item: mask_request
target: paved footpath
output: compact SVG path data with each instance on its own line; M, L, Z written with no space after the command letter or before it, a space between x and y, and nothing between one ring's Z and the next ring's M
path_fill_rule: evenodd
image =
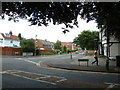
M88 66L87 68L87 62L80 62L80 66L78 60L79 59L74 59L74 58L71 60L66 60L71 62L65 63L63 65L62 61L60 64L60 62L57 64L53 62L47 64L49 67L58 68L70 70L86 71L99 72L115 73L120 73L120 67L116 67L116 61L110 60L109 63L109 70L106 70L106 62L105 58L98 58L99 62L99 64L97 67L96 63L92 64L91 64L93 60L94 62L94 57L92 56L86 56L82 57L85 59L89 59Z

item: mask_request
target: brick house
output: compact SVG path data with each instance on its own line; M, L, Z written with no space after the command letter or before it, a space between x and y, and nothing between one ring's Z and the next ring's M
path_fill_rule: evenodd
M72 50L79 49L79 47L75 46L77 45L72 42L61 42L62 47L65 46L66 46L67 50Z
M54 43L46 40L37 39L36 41L35 39L35 43L36 45L39 49L39 51L41 54L45 54L54 52Z
M18 37L18 36L13 35L11 31L9 33L5 33L4 35L4 33L0 33L0 48L2 52L1 51L0 55L21 55L20 41Z

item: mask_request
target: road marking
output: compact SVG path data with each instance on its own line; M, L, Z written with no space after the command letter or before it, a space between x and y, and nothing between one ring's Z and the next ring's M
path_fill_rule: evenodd
M21 58L17 58L17 59L29 62L34 64L39 67L41 66L41 61L37 62L32 61L28 59Z
M15 58L17 59L25 61L32 63L36 65L38 65L38 63L27 59L21 58Z
M66 79L62 79L57 81L55 82L62 82L68 80Z
M43 82L52 84L56 85L58 82L62 82L66 80L68 80L63 77L53 76L41 74L34 73L28 72L17 70L6 70L6 74L10 74L16 76L25 78L29 79Z
M39 67L41 66L41 61L40 61L35 65Z
M109 89L110 89L114 87L116 85L111 84L113 85L110 85L106 88Z
M0 72L2 74L6 73L6 71L1 71L3 72Z
M104 82L105 84L109 84L109 86L105 89L108 90L114 87L115 86L116 86L120 85L120 84L116 83L112 83Z
M116 83L112 83L104 82L106 84L111 84L116 85L120 85L120 84Z

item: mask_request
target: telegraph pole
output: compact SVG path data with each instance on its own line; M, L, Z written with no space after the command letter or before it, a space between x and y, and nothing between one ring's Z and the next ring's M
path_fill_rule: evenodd
M35 35L35 57L36 55L36 45L37 35Z
M106 35L107 39L106 37L107 41L106 44L107 42L107 48L106 52L107 56L106 61L106 69L109 70L109 33L107 28L106 31Z

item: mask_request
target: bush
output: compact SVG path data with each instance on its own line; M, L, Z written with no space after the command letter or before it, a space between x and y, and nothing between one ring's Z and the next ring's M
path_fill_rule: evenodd
M46 54L39 54L42 55L57 55L53 53L48 53Z

